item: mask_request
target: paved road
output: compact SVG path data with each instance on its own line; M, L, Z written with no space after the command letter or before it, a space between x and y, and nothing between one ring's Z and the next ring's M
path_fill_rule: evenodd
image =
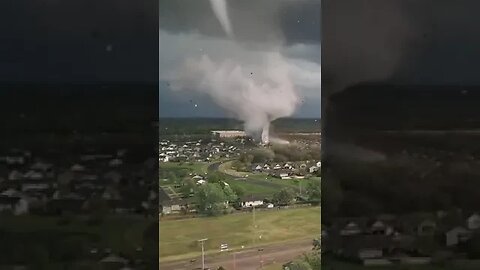
M263 265L266 265L274 263L286 263L302 255L307 252L311 251L312 247L312 240L310 239L301 240L291 241L279 244L274 244L262 247L264 251L258 251L258 248L254 248L241 251L235 253L235 261L233 253L229 253L219 256L206 256L205 261L206 267L210 267L212 270L216 270L220 265L228 269L243 270L251 270L260 269L261 261L263 261ZM160 270L186 270L201 269L201 259L199 256L193 264L188 260L160 264Z

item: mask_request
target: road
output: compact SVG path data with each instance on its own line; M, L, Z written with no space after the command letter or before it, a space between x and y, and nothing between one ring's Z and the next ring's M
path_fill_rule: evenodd
M211 269L216 270L220 265L228 269L241 270L251 270L260 269L261 261L263 261L263 265L266 265L274 263L286 263L312 250L312 239L304 239L302 240L298 240L286 242L279 244L274 244L267 246L263 246L263 251L259 251L258 248L251 248L233 253L234 252L229 252L224 255L212 256L205 256L205 265ZM201 269L201 257L199 256L193 263L188 260L164 263L165 264L160 263L160 270L186 270Z

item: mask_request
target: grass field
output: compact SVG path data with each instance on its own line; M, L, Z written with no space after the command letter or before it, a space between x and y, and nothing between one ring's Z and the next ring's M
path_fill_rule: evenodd
M255 211L255 221L257 225L257 230L253 225L254 220L252 213L233 214L219 217L190 219L160 222L160 255L163 260L168 260L179 256L191 254L192 257L198 255L200 249L196 240L204 238L210 239L205 244L205 250L214 252L218 251L219 247L222 243L227 243L230 248L250 247L254 245L259 245L296 239L312 237L312 239L320 234L320 207L312 207L310 208L303 208L283 210ZM262 235L262 240L259 239L259 235Z
M103 223L95 226L88 225L85 220L73 219L71 223L67 225L58 225L59 218L51 217L17 216L1 216L0 229L4 229L10 232L28 233L37 234L44 232L69 233L86 233L99 236L99 248L110 248L114 251L129 254L134 254L136 248L143 245L143 233L149 224L149 221L141 217L129 218L131 217L116 217L106 218Z
M277 263L273 264L267 265L264 267L264 270L282 270L282 268L283 264Z

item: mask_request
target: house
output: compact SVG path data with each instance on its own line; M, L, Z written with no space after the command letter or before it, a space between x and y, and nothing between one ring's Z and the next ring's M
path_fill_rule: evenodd
M172 199L167 201L163 201L161 205L163 215L164 214L173 214L180 213L182 210L190 208L188 207L194 202L190 199Z
M192 177L192 180L197 181L203 180L204 178L203 177L199 175L196 175Z
M251 196L246 196L242 198L241 199L241 206L244 208L255 207L260 206L264 204L264 202L263 198L255 197L257 196L249 195Z
M282 169L280 168L282 167L278 164L276 164L273 169L276 170Z
M77 163L77 164L72 165L70 169L71 171L76 172L81 172L85 170L85 167L80 164Z
M341 250L341 256L348 258L364 261L370 259L377 259L382 258L387 250L391 249L393 245L390 238L384 235L353 235L355 236L343 237L338 247L336 248L337 252Z
M417 234L420 236L430 236L434 234L436 229L436 222L430 219L425 219L427 220L424 220L418 225L417 230Z
M21 188L22 191L37 190L46 190L50 188L50 183L46 181L34 180L24 180L20 182Z
M318 171L318 167L316 166L313 166L309 167L309 173L316 173L314 172Z
M344 236L361 234L363 231L359 224L353 221L352 221L348 223L340 230L340 235Z
M445 233L445 245L448 247L456 246L460 243L462 242L466 242L471 236L471 232L465 228L461 226L457 226L449 230Z
M29 179L38 180L43 178L45 176L42 173L34 170L30 170L23 175L23 176L25 179Z
M261 165L257 165L254 167L254 171L262 171L262 166Z
M290 173L283 171L279 171L269 174L272 175L274 177L282 179L291 179Z
M7 211L11 212L15 215L20 215L29 213L28 212L28 201L25 199L21 197L0 196L0 212Z
M202 180L198 180L196 183L196 184L201 185L205 184L207 182L205 180L201 179Z
M477 213L475 213L473 214L467 218L467 229L472 230L476 230L480 229L480 215Z
M8 180L14 181L19 180L23 178L23 174L20 172L16 170L12 170L9 174L8 176Z
M105 269L119 269L124 266L128 263L128 260L120 256L113 254L111 254L103 258L99 261L100 264L104 266Z

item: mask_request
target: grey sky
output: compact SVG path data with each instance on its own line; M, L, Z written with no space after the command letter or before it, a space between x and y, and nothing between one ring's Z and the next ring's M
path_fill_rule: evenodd
M228 111L215 104L208 96L192 91L185 91L177 92L172 90L171 83L178 79L178 70L184 63L186 59L200 57L205 54L214 61L232 60L244 65L257 63L266 52L277 51L284 57L288 65L291 79L298 95L299 101L294 116L303 117L319 117L320 113L320 1L265 0L261 1L244 0L240 1L227 1L228 11L234 34L234 40L228 39L222 29L211 8L209 1L203 0L188 1L184 0L167 0L160 3L160 116L202 116L217 117L230 116Z

